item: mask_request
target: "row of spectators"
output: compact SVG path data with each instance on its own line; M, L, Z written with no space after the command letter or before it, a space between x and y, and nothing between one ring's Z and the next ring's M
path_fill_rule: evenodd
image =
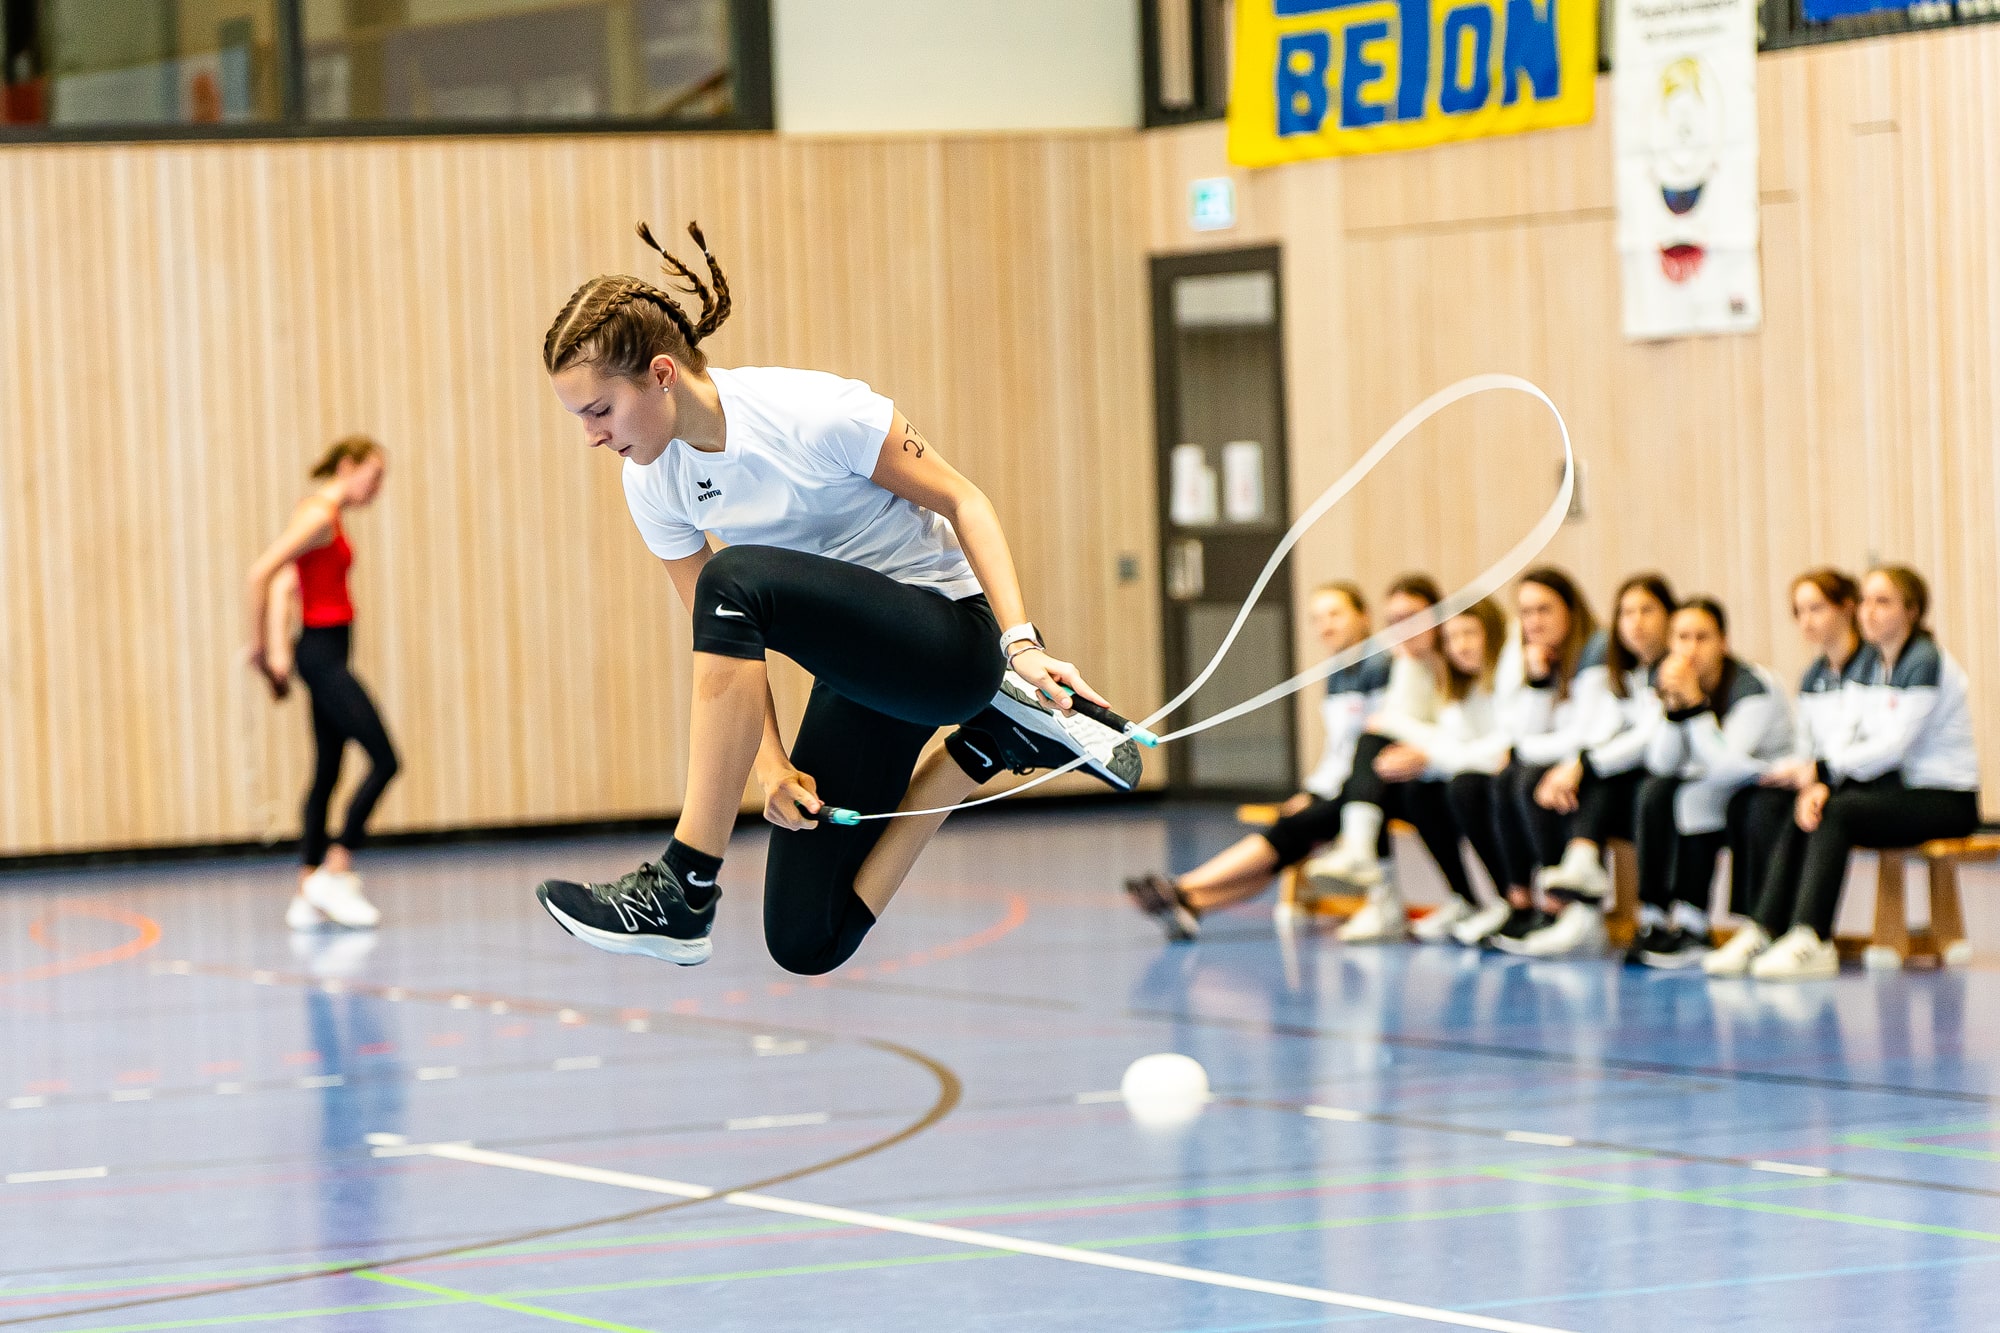
M1789 590L1794 619L1815 659L1790 697L1765 668L1732 651L1727 610L1711 597L1678 598L1661 574L1635 574L1616 590L1613 624L1602 629L1574 578L1551 566L1529 572L1515 589L1513 623L1492 599L1330 678L1322 707L1327 745L1320 765L1275 823L1182 875L1151 874L1128 882L1126 891L1178 941L1196 938L1204 914L1260 894L1277 871L1305 861L1311 874L1366 894L1365 906L1341 927L1342 940L1453 942L1542 958L1604 951L1611 882L1603 858L1614 838L1636 843L1642 915L1628 962L1782 981L1829 977L1838 969L1832 934L1850 851L1969 835L1979 824L1978 773L1966 675L1928 630L1929 589L1915 570L1888 564L1858 580L1830 567L1802 573ZM1412 927L1394 876L1384 871L1391 818L1413 825L1453 893ZM1373 631L1368 600L1352 583L1329 583L1311 599L1315 630L1329 654L1357 645ZM1429 612L1443 600L1433 579L1413 574L1391 584L1380 607L1389 625ZM1716 949L1709 905L1722 850L1731 851L1730 904L1743 923ZM1467 868L1467 844L1501 894L1482 901Z

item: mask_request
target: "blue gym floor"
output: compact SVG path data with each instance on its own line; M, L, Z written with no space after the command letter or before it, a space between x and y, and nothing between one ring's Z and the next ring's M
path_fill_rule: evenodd
M1281 941L1265 901L1215 918L1200 945L1170 949L1117 891L1124 873L1191 863L1237 835L1224 810L1151 806L972 818L945 832L852 966L813 982L780 973L760 942L762 835L741 837L728 866L714 961L695 970L597 953L559 933L529 891L547 873L614 875L657 850L655 838L378 852L363 866L386 921L377 935L291 940L281 921L290 870L279 860L10 877L0 884L0 1326L75 1331L256 1327L424 1333L563 1325L618 1330L1231 1330L1442 1326L1584 1330L1974 1329L2000 1326L2000 1023L2000 979L1987 970L1867 976L1782 989L1624 971L1609 962L1522 963L1444 947L1344 948L1322 933ZM1185 1129L1141 1129L1113 1091L1130 1060L1179 1050L1206 1065L1217 1099Z

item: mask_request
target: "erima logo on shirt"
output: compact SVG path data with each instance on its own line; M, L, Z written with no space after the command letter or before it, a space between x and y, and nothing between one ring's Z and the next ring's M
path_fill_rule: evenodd
M720 488L715 488L712 480L697 480L698 494L696 498L697 503L703 502L720 497L721 493Z

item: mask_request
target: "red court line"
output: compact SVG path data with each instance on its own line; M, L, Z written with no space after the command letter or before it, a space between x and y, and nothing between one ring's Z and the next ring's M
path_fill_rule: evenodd
M0 986L42 981L128 960L154 947L161 939L161 927L151 918L118 908L92 904L60 903L46 916L28 925L28 934L36 943L54 952L58 947L49 936L48 927L53 918L63 916L85 917L127 926L136 932L133 938L117 946L58 960L10 974L0 974Z

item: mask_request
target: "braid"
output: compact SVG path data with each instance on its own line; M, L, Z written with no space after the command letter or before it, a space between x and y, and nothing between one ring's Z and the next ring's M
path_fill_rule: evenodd
M683 325L691 344L695 344L715 332L731 312L732 304L727 282L717 261L707 247L704 235L698 223L692 221L686 229L705 259L711 282L705 285L691 268L667 251L654 236L646 222L642 221L637 226L637 232L642 241L659 255L669 275L680 280L677 289L700 299L702 307L700 318L689 323L676 305L666 298L680 316L675 322Z
M547 332L544 345L545 366L553 373L560 360L569 360L568 355L588 342L608 320L626 306L631 298L631 279L599 278L587 284L577 292Z
M697 327L678 303L667 293L641 280L634 279L629 299L642 300L660 309L674 325L690 348L696 346L700 339Z
M728 284L697 223L687 229L707 262L708 283L662 247L644 221L636 227L641 240L659 254L675 289L701 300L700 317L692 317L670 292L631 276L598 277L578 288L549 329L544 340L544 368L551 375L578 363L593 363L612 373L638 377L656 355L669 355L699 372L707 367L698 345L721 326L733 309Z

